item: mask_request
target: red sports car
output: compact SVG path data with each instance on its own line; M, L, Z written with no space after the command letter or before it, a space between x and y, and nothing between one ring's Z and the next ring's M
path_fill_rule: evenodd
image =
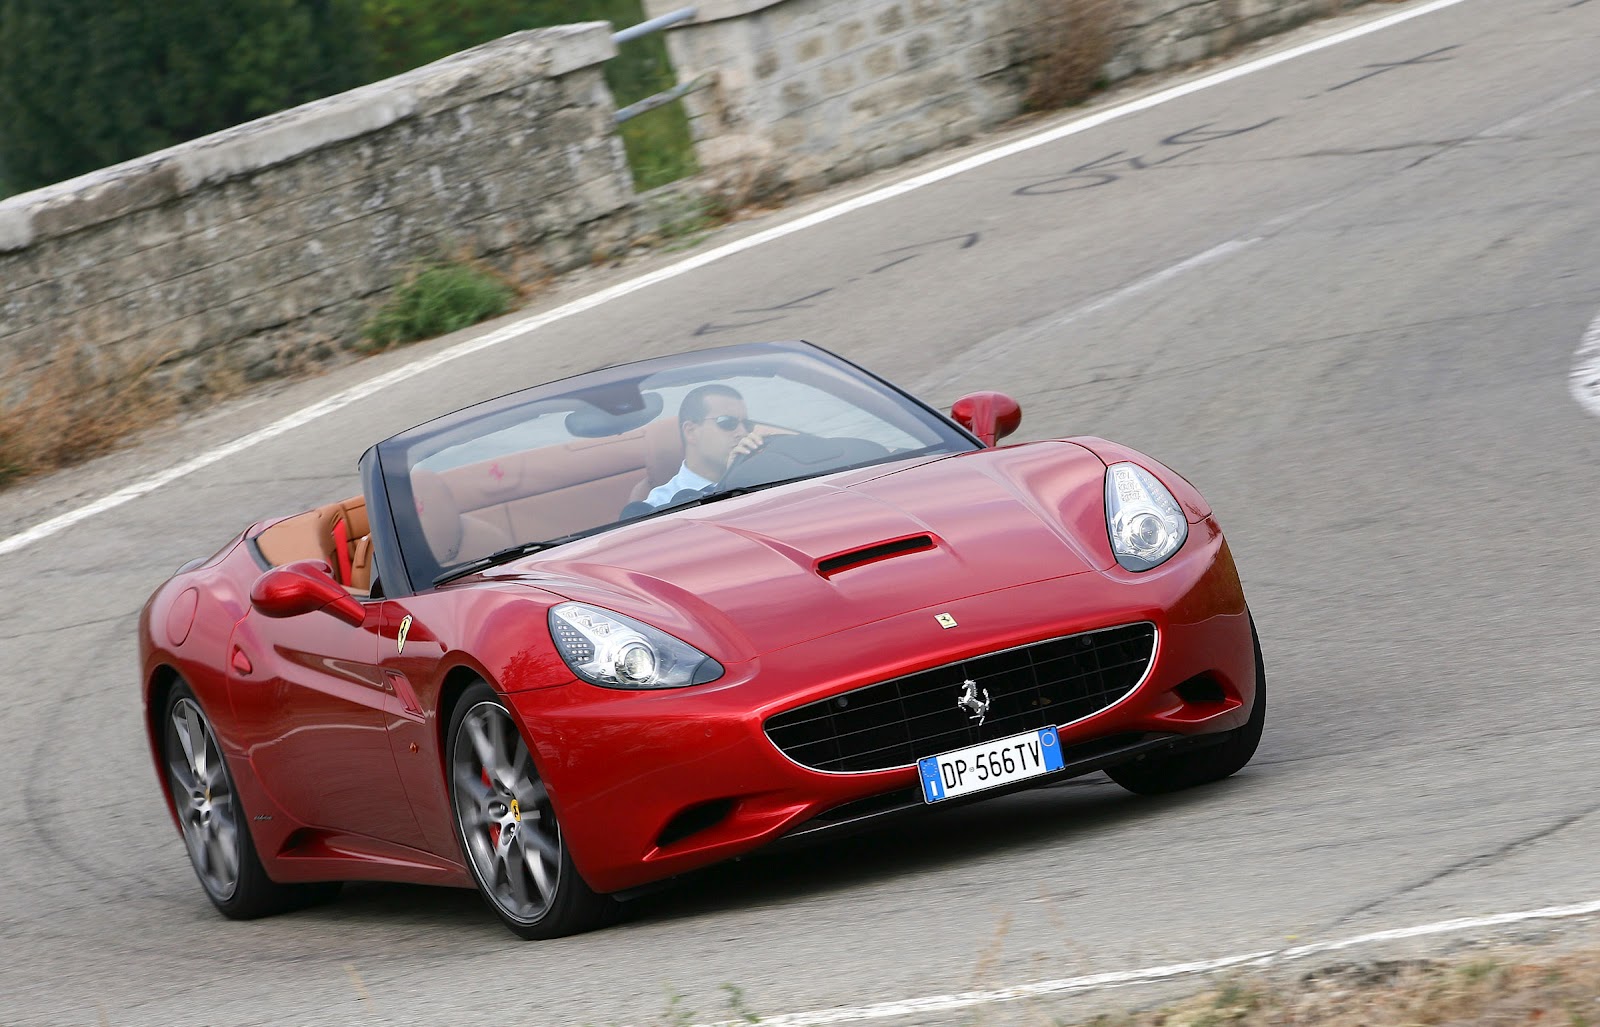
M247 918L309 902L356 878L476 887L509 929L528 939L557 936L601 924L629 891L754 849L1100 770L1136 793L1162 792L1223 778L1243 767L1257 747L1266 711L1261 653L1229 549L1205 499L1183 478L1150 458L1099 438L1075 438L996 447L1021 421L1017 403L995 392L964 397L948 419L876 376L806 342L730 346L607 368L467 407L380 442L360 458L363 495L251 527L209 559L185 567L156 591L140 618L141 664L151 746L169 804L205 893L225 916Z

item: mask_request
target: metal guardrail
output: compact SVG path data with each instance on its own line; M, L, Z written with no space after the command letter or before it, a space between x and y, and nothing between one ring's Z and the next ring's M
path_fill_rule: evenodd
M614 117L616 122L620 123L676 100L691 92L711 84L714 77L713 73L707 72L686 83L682 83L669 90L658 93L617 110Z
M705 73L686 83L681 83L671 89L657 93L617 110L613 118L618 124L678 99L691 92L711 84L714 76L710 73ZM668 13L613 33L612 41L619 45L697 18L697 8L685 7Z
M668 13L613 33L612 40L618 45L693 19L697 16L697 9L693 7L686 7Z

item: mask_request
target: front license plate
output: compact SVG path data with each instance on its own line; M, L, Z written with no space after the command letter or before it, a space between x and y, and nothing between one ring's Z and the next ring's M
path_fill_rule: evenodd
M1062 769L1063 761L1056 727L1052 726L972 746L919 760L919 770L925 802L930 803L1039 776Z

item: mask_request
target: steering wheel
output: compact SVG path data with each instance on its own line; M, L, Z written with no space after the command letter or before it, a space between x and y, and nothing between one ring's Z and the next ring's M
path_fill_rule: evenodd
M826 472L831 469L869 460L887 454L887 448L863 439L849 438L830 438L802 433L767 436L761 447L753 452L736 457L712 490L746 487Z

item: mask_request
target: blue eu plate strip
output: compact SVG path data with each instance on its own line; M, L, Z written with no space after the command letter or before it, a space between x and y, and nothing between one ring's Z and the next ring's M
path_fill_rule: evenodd
M944 790L936 757L929 757L919 760L919 767L926 801L931 802L941 800L944 796Z
M1061 746L1056 728L1052 727L1040 730L1039 735L1045 768L1049 772L1061 770L1064 765Z

